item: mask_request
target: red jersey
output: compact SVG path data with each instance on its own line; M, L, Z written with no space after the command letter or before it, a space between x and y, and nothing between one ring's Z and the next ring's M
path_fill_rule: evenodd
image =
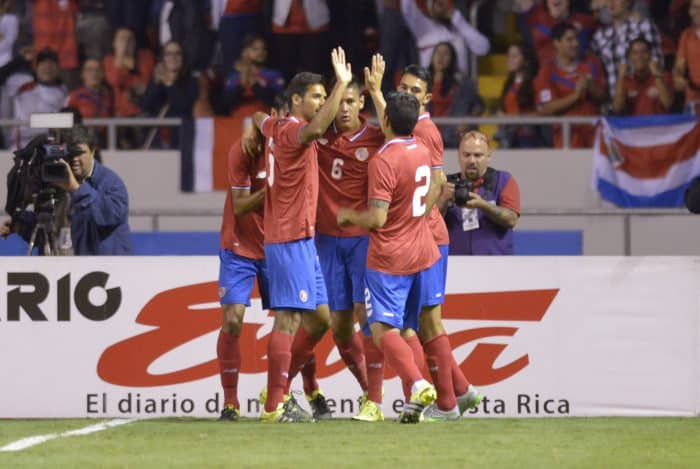
M696 26L690 26L683 31L678 44L677 53L677 58L685 60L689 81L694 83L696 87L690 86L686 87L685 95L686 99L686 104L693 102L700 101L700 92L697 88L700 84L700 59L697 52L700 48L700 28Z
M262 122L262 133L268 139L266 165L268 187L265 198L264 240L265 244L288 242L315 236L315 225L319 187L318 180L318 144L316 140L306 144L300 143L300 133L306 123L297 117L291 116L287 118L267 118Z
M425 200L430 186L430 151L414 138L394 138L386 143L375 155L369 163L369 177L368 198L388 202L389 206L385 226L375 231L371 230L367 258L367 268L395 275L406 275L415 273L430 267L439 259L440 255L425 217Z
M444 146L440 132L436 125L431 121L429 113L425 113L419 116L418 121L414 129L414 136L424 144L428 149L430 153L430 163L431 169L442 169L443 165ZM428 223L437 245L449 245L449 234L444 220L436 203L428 217Z
M574 26L577 31L577 38L579 41L579 51L582 56L588 48L588 45L594 32L598 27L598 22L593 16L583 13L573 13L562 19L554 19L546 10L544 6L540 4L535 6L525 13L524 18L532 37L533 46L540 63L545 63L555 58L556 54L552 36L552 31L554 27L561 23L566 22Z
M317 220L317 231L327 235L345 237L367 235L367 229L354 225L340 227L337 223L337 214L340 207L346 207L361 211L367 210L367 173L369 160L384 142L385 138L380 129L363 121L361 129L351 135L340 133L333 124L319 141L318 155L319 175L319 194Z
M669 110L661 103L660 94L655 77L650 74L643 79L633 75L628 75L624 77L624 82L625 104L624 114L634 116L641 115L664 114ZM672 89L671 79L669 73L664 73L662 79L668 88Z
M263 188L266 182L265 158L261 156L251 158L243 151L240 138L231 147L228 154L227 166L228 178L230 188L227 192L223 213L220 248L228 249L241 256L253 259L264 259L263 244L263 211L261 207L242 216L236 216L233 211L232 200L232 190L241 189L249 189L251 194Z
M541 105L567 96L575 92L576 85L579 79L586 75L590 75L591 79L599 88L604 89L605 82L600 65L593 57L573 63L570 67L562 67L555 61L541 67L534 83L536 98L536 102ZM559 115L580 116L597 116L600 112L599 105L584 93L575 104ZM573 125L571 131L571 146L575 148L591 147L595 136L595 128L591 125ZM562 147L562 134L560 126L554 126L554 141L555 147Z

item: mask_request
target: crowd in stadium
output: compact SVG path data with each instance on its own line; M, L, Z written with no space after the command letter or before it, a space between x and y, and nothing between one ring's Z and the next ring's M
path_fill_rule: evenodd
M31 112L50 112L71 106L84 118L145 116L180 117L247 114L270 107L274 97L300 69L331 75L327 58L332 46L343 46L355 71L362 70L374 52L381 52L388 63L384 90L394 87L398 71L412 62L428 67L434 76L430 110L432 117L500 114L515 115L631 115L695 111L700 99L700 55L689 52L699 47L700 0L524 0L481 2L477 24L469 24L469 8L476 0L381 0L4 0L0 2L0 118L26 119ZM495 133L501 146L522 147L561 145L559 131L540 126L507 126ZM119 148L142 147L145 136L135 129L122 129L119 135ZM161 130L151 146L170 149L178 146L177 132ZM6 147L24 144L32 136L6 127L4 135ZM591 129L574 128L572 146L583 147L591 145ZM455 147L463 127L442 129L447 146ZM469 73L468 54L483 56L477 78Z

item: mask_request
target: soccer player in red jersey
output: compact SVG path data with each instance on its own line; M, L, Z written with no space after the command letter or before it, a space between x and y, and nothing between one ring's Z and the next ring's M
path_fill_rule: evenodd
M250 297L256 276L264 309L269 309L268 280L264 261L263 242L263 204L266 186L265 155L260 151L251 156L245 153L242 147L242 140L238 140L230 148L228 156L228 177L230 189L227 193L223 213L220 247L219 295L222 308L222 324L217 343L217 354L221 382L224 393L224 405L220 420L238 420L240 409L237 392L241 355L239 339L242 329L245 308L250 305ZM270 114L276 117L285 105L283 96L277 96Z
M355 224L370 230L366 277L366 297L367 317L375 344L382 350L387 361L411 390L411 395L399 419L401 423L417 423L423 409L436 399L436 389L424 379L414 359L412 350L401 337L400 330L405 327L418 328L422 297L422 273L437 262L440 256L425 216L437 200L429 195L431 171L429 150L411 136L419 114L419 103L411 94L394 92L387 96L386 110L382 114L382 128L387 140L370 162L369 169L368 210L360 211L349 208L338 210L338 225Z
M361 333L354 332L354 316L358 317L362 326L366 323L364 307L365 272L368 241L368 229L357 226L337 226L337 214L340 207L349 207L364 211L367 207L367 171L370 158L384 142L384 135L378 127L369 124L359 115L365 103L361 84L353 79L346 89L334 121L319 142L319 192L316 243L320 263L327 286L333 336L340 355L357 380L363 392L361 408L367 400L367 372Z
M452 355L450 345L441 318L441 306L444 301L449 245L449 235L443 218L437 206L433 206L427 217L430 228L441 255L440 261L423 273L422 311L419 324L419 338L412 328L406 328L402 334L411 347L417 364L422 365L427 357L430 373L438 389L438 400L435 406L431 406L427 418L434 420L457 419L466 409L476 406L482 400L476 388L469 383ZM420 116L413 132L414 136L430 150L431 185L430 189L431 197L439 197L446 181L443 169L443 160L444 148L440 133L425 109L431 97L432 80L429 71L413 64L405 68L397 90L414 95L420 104ZM376 84L378 80L373 80L367 85L378 115L381 119L386 108L380 87ZM380 55L374 55L372 64L380 77L385 67L383 59ZM404 387L404 393L407 397L410 391Z
M268 187L265 198L264 249L270 284L270 307L275 310L275 321L268 345L268 377L267 394L261 420L267 422L295 422L308 420L291 399L283 400L290 370L300 369L313 354L313 348L320 339L328 324L328 317L316 312L318 306L327 304L327 296L314 241L318 194L318 139L322 136L335 117L345 90L352 77L350 64L345 62L345 54L341 47L332 51L332 61L337 82L327 100L321 76L306 72L299 73L291 81L287 90L291 114L286 118L275 118L259 112L254 114L253 121L268 141L269 149L266 166Z

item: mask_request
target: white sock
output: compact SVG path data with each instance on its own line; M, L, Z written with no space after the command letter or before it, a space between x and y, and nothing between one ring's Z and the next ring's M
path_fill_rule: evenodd
M412 394L416 392L418 389L430 384L424 379L420 379L413 384L411 388L411 392Z

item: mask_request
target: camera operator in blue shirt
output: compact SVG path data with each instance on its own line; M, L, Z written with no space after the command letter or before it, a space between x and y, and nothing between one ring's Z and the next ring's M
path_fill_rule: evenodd
M128 195L124 183L116 173L95 160L96 138L86 127L77 125L68 132L67 143L74 149L70 153L78 155L72 157L67 161L61 158L60 163L66 166L67 177L60 181L53 181L53 185L65 191L70 196L70 225L71 243L75 255L119 255L130 254L132 250L128 222ZM27 241L37 221L33 216L23 216L21 225L14 229ZM8 219L0 227L0 236L5 237L11 232L11 223Z

